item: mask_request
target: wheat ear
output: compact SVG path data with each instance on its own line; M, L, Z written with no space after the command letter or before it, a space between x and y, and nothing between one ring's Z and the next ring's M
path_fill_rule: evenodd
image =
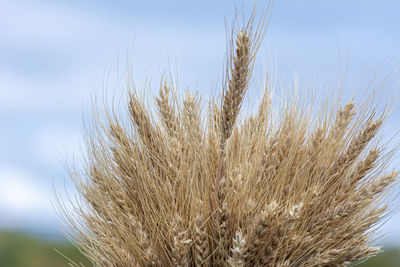
M169 97L171 89L167 82L164 82L164 84L160 86L159 95L158 99L157 97L155 98L157 103L158 110L161 116L162 121L167 131L171 137L176 138L178 134L178 129L180 126L178 118L175 113L174 107L171 103Z
M235 234L235 236L233 240L233 247L231 248L232 256L228 258L228 262L229 266L234 267L244 267L246 262L246 256L247 250L246 237L243 235L241 230L237 230Z
M199 216L196 217L194 227L194 243L192 247L192 252L194 261L197 267L198 266L208 266L210 261L210 251L207 233L205 227L207 225L205 225L203 217L199 215Z
M233 59L233 67L231 71L231 77L228 84L228 89L225 93L223 100L222 117L221 121L222 125L222 144L224 144L231 134L244 96L248 87L249 78L251 73L251 54L250 56L251 43L249 35L246 31L242 30L237 34L236 43L236 53Z

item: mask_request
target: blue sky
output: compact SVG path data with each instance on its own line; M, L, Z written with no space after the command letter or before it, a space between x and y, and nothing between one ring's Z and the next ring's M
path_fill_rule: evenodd
M58 188L71 186L61 162L74 156L78 158L83 130L82 115L87 113L91 93L100 95L105 87L113 95L124 90L123 72L128 58L132 65L136 83L141 87L149 77L155 78L152 84L156 88L160 74L171 66L179 78L179 85L182 90L188 86L206 97L217 89L222 76L225 48L225 33L224 16L229 21L234 8L233 1L177 1L22 1L0 0L0 227L4 229L24 229L42 233L59 231L59 221L55 215L50 200L54 199L52 191L53 184ZM396 70L399 60L400 30L400 2L394 0L368 1L311 0L297 1L282 0L275 3L268 31L260 53L260 59L256 66L256 74L262 74L268 66L274 66L273 73L283 77L290 77L293 71L297 73L300 81L314 79L328 82L336 79L339 69L347 69L348 89L357 84L366 85L365 78L369 70L380 71ZM388 242L400 244L400 216L396 215L382 230L388 232ZM396 108L385 129L386 134L400 129L400 111ZM385 98L397 92L398 88L394 86L378 91ZM380 67L389 57L390 62L384 70ZM396 158L393 166L400 166L400 160ZM249 95L257 95L253 90Z

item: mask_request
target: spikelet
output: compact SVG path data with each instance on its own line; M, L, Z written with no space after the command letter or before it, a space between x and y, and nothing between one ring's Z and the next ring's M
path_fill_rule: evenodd
M236 230L235 236L233 240L233 245L231 249L232 255L233 256L229 257L228 262L229 266L234 267L244 267L246 262L246 255L247 251L246 243L246 239L245 237L240 230Z
M181 219L179 215L176 215L171 225L172 229L171 244L172 242L171 254L172 262L174 266L185 267L189 266L190 262L189 261L189 245L193 241L187 238L187 231L183 230L181 224Z
M195 220L194 233L194 244L192 248L193 259L197 267L198 266L209 266L210 256L209 240L208 239L207 234L204 228L205 228L204 220L202 216L197 216Z

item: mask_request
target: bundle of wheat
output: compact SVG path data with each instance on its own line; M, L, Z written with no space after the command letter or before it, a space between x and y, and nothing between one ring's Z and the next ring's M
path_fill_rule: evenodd
M209 101L207 119L202 119L200 97L187 93L183 100L177 96L176 89L166 82L161 83L159 95L156 99L157 116L153 116L135 90L130 90L127 105L130 120L127 126L110 112L105 121L96 121L88 136L86 160L83 173L76 171L71 174L81 197L74 211L65 211L73 233L73 240L97 266L343 266L375 255L381 248L373 246L376 226L388 212L388 197L397 180L397 172L385 173L389 155L374 139L386 117L386 112L377 116L374 108L356 108L352 100L343 107L322 105L319 115L315 116L303 105L294 101L284 104L280 112L271 108L270 90L266 87L257 112L241 122L237 119L252 73L255 56L262 36L264 19L255 27L253 14L248 23L233 35L233 45L220 105L215 99Z

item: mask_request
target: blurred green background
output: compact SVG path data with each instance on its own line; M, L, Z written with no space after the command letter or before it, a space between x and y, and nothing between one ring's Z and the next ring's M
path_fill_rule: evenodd
M79 265L88 267L92 265L80 252L66 241L49 241L41 240L38 238L14 232L4 232L0 234L0 267L55 267L70 266L68 259L70 259L74 262ZM396 249L389 249L356 266L365 267L396 267L400 266L400 250Z
M15 232L4 232L0 234L0 267L56 267L69 266L69 259L78 264L82 264L87 267L92 266L88 260L74 247L67 242L62 240L56 241L49 241L41 240L38 238Z

